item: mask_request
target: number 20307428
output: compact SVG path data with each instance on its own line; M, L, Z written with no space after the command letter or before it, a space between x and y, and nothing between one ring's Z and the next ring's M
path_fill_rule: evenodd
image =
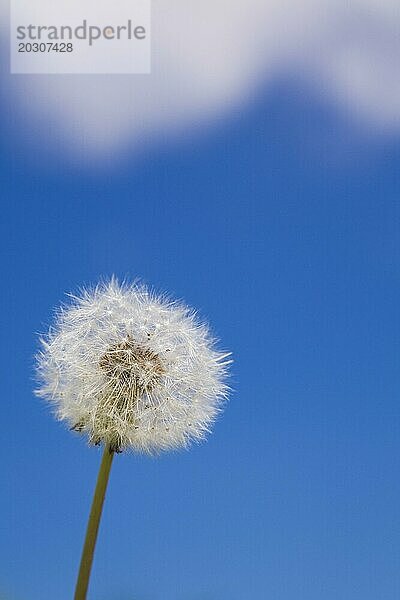
M46 43L44 42L40 43L36 43L22 42L18 44L18 52L21 53L47 53L52 52L69 53L73 52L73 43Z

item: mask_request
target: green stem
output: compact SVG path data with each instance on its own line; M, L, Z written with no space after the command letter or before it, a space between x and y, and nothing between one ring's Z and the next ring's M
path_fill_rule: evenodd
M106 491L111 467L114 454L114 451L106 444L104 451L100 467L87 527L86 534L75 591L74 600L84 600L86 599L94 553L101 515Z

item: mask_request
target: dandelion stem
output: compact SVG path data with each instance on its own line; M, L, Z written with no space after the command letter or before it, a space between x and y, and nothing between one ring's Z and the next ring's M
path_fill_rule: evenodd
M87 527L86 534L75 591L74 600L85 600L86 598L92 564L101 515L106 491L111 467L114 454L114 450L109 447L111 446L106 445L104 451L99 471Z

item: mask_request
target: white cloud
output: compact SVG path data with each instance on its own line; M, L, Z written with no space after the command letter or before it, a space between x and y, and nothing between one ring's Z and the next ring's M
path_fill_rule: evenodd
M397 0L218 0L197 2L186 0L153 0L153 71L151 75L113 76L6 76L3 82L21 112L51 122L58 138L62 135L72 148L84 148L93 155L109 154L126 142L138 149L150 139L164 137L180 131L189 131L247 101L256 90L281 72L292 72L313 82L323 95L333 99L366 123L392 132L400 127L400 36L400 13ZM0 21L7 23L5 4L0 9Z

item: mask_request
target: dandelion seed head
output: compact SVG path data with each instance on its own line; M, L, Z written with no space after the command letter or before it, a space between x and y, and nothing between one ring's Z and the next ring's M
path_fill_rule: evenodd
M207 326L199 321L194 312L184 305L155 294L144 286L123 284L113 279L90 290L83 290L79 296L70 296L70 302L58 311L54 324L41 340L41 349L37 356L38 395L50 402L58 419L67 422L70 428L87 435L91 444L108 444L116 450L132 449L139 452L152 453L186 446L192 441L201 440L209 431L228 394L226 379L230 354L218 352Z

